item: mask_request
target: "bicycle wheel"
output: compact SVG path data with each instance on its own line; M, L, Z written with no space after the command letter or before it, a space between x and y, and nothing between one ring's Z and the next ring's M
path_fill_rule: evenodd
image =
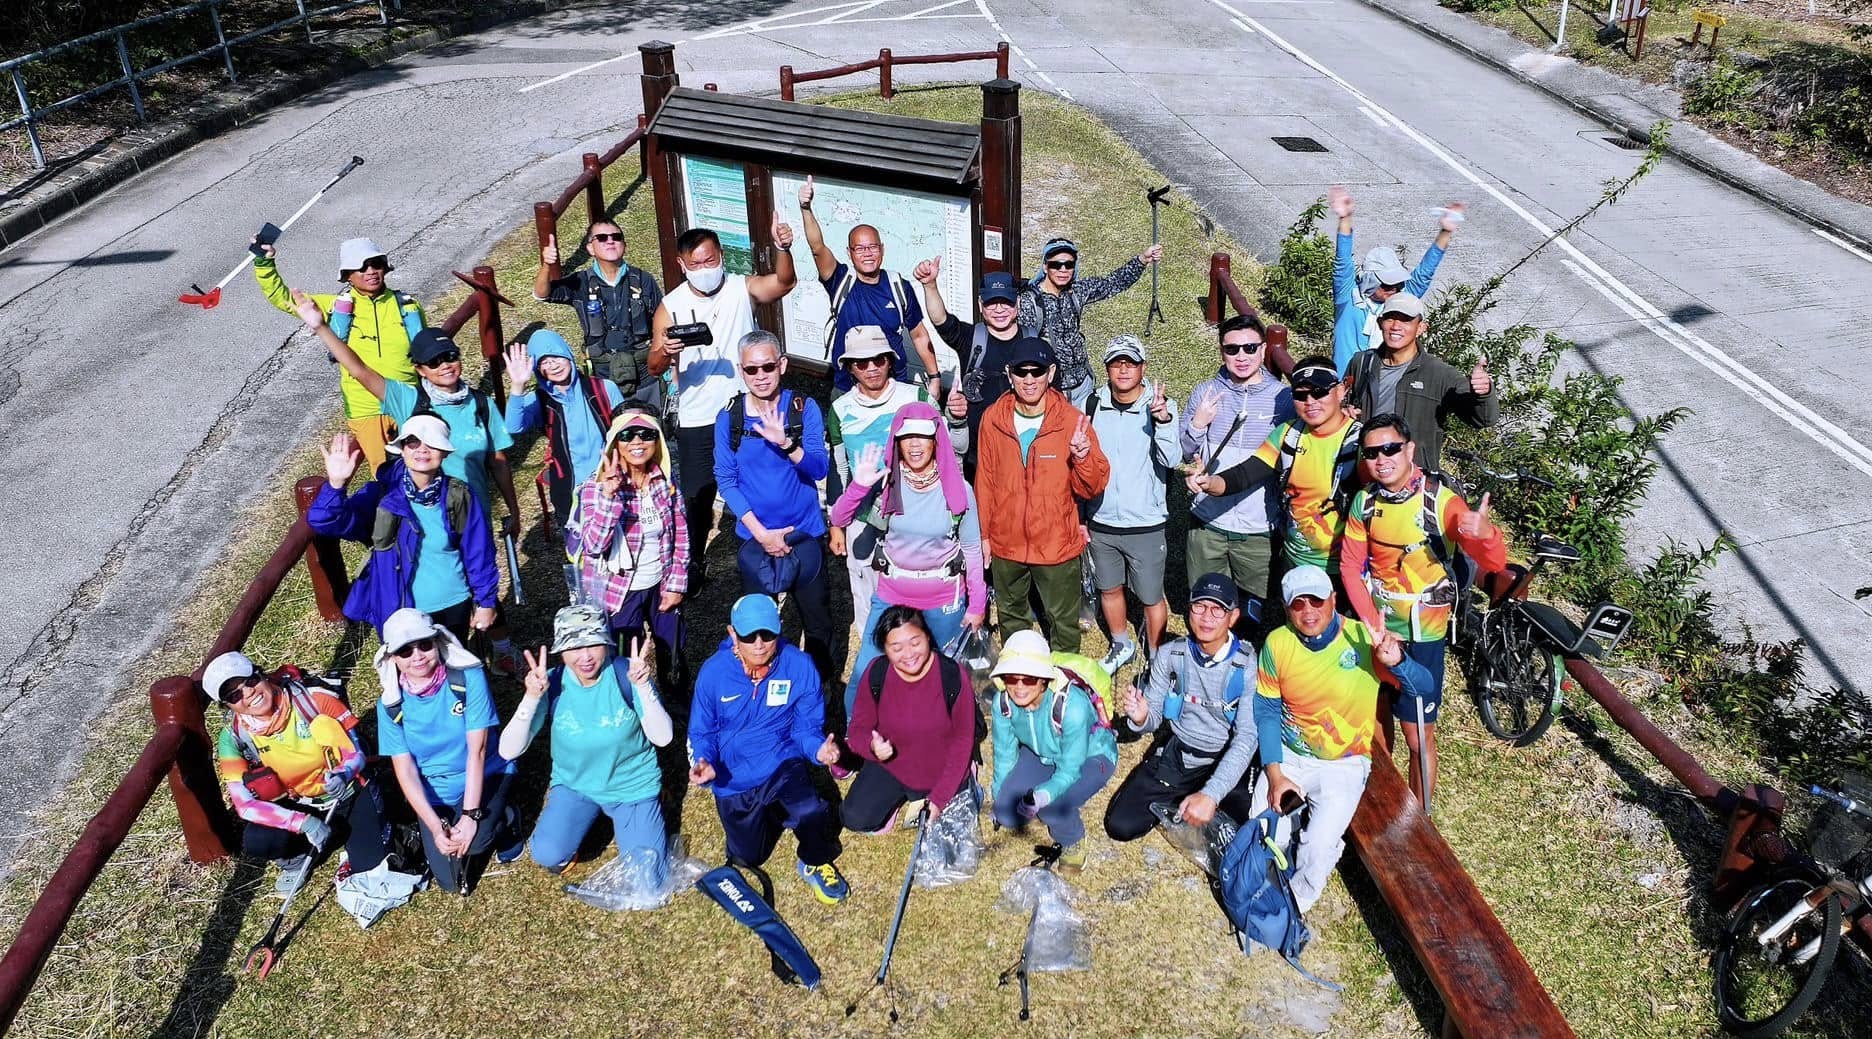
M1541 641L1531 621L1518 611L1506 607L1484 615L1477 645L1478 667L1470 684L1483 724L1495 736L1516 746L1527 746L1543 735L1554 719L1559 700L1561 677L1558 657Z
M1805 879L1785 876L1754 889L1737 905L1713 958L1714 992L1720 1025L1729 1033L1749 1039L1769 1039L1786 1031L1813 1004L1825 982L1837 953L1842 928L1842 910L1838 897L1828 896L1819 907L1809 907L1780 938L1764 943L1762 934L1810 896L1815 884ZM1817 942L1813 956L1804 963L1795 963L1797 952Z

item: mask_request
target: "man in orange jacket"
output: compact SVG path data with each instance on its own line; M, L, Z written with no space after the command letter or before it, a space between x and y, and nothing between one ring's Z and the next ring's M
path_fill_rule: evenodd
M1014 632L1036 627L1029 597L1036 589L1046 615L1045 628L1053 651L1079 652L1078 614L1082 588L1081 553L1086 543L1078 505L1104 491L1111 469L1086 416L1050 385L1057 371L1052 350L1044 340L1027 336L1014 344L1007 369L1011 390L985 410L979 432L976 489L983 534L992 555L991 572L1003 639Z

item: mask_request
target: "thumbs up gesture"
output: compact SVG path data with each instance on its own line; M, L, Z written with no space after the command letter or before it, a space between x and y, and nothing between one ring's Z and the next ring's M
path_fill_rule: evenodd
M1069 442L1069 449L1074 460L1083 460L1089 455L1091 448L1091 439L1088 431L1089 421L1085 415L1081 414L1078 419L1074 432Z
M551 266L560 263L560 256L556 244L556 235L549 235L547 243L541 250L541 261L543 265Z
M889 761L895 754L894 746L879 732L873 730L871 738L871 747L874 755L879 762Z
M1466 539L1485 539L1493 532L1493 526L1488 522L1489 494L1485 491L1477 508L1466 512L1458 521L1457 532Z
M798 201L803 208L810 208L815 192L814 178L810 175L800 187L798 193Z
M1492 379L1488 369L1488 359L1484 356L1477 361L1470 374L1469 378L1471 389L1476 396L1484 396L1492 391Z
M840 752L834 736L828 732L825 737L815 756L820 764L830 766L837 763L840 757Z

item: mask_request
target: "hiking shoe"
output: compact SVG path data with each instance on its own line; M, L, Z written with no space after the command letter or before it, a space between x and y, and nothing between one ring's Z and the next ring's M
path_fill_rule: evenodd
M1119 669L1137 654L1137 645L1127 637L1113 641L1108 651L1099 662L1100 667L1110 675L1115 675Z
M927 804L927 799L919 799L905 803L899 814L906 829L914 830L918 828L920 823L920 816Z
M496 654L489 664L489 669L493 674L505 678L514 678L518 673L517 661L514 654L510 651Z
M834 862L818 866L809 866L801 861L796 864L799 876L811 887L816 898L826 905L837 905L846 899L849 893L849 886Z
M275 885L275 893L283 898L291 897L307 885L314 866L314 856L308 853L279 862L280 872Z
M1076 875L1082 872L1087 862L1087 850L1084 840L1062 850L1057 860L1057 867L1061 873Z
M526 845L526 835L522 832L518 823L518 812L514 806L508 805L503 808L502 823L502 837L511 843L497 847L496 854L497 861L502 864L511 863L523 853Z

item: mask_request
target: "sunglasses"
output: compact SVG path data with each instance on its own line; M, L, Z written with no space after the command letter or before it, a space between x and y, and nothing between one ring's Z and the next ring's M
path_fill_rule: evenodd
M1407 444L1402 441L1360 447L1360 455L1362 459L1371 460L1381 457L1390 457L1400 453Z
M1068 260L1055 261L1049 260L1044 263L1046 268L1054 270L1071 270L1076 268L1076 261Z
M1259 352L1263 344L1259 342L1251 343L1225 343L1220 345L1220 352L1226 356L1234 356L1244 353L1251 355Z
M429 446L433 450L440 450L426 444L420 437L415 436L410 436L396 443L401 450L407 451L413 448L421 446Z
M363 262L361 270L368 271L373 271L386 272L390 269L390 265L386 257L380 256L367 259Z
M769 362L764 364L744 365L740 368L744 375L769 374L777 371L779 366L778 362Z
M1042 677L1018 674L1009 674L1001 676L1004 685L1025 687L1030 686L1038 686L1047 684L1048 680Z
M1316 609L1325 607L1327 600L1318 596L1303 594L1294 597L1289 603L1289 607L1296 606L1308 609Z
M238 684L231 687L224 683L223 688L218 691L218 698L222 704L230 706L250 698L251 694L261 686L265 680L264 676L256 673L239 680Z
M591 237L591 241L599 243L607 243L622 242L624 238L623 233L594 233Z
M658 434L657 430L648 427L638 426L632 426L623 430L617 435L616 440L621 443L628 443L638 441L654 442L657 438Z
M737 641L744 644L750 644L760 642L773 642L779 637L775 632L757 630L746 634L736 633Z
M845 360L849 366L855 369L887 366L891 364L893 357L879 355L862 358L849 358Z
M1292 397L1297 403L1315 399L1323 399L1330 395L1333 385L1323 387L1313 386L1295 386L1292 391Z
M392 652L395 657L402 659L407 659L417 651L430 652L434 650L436 645L436 640L432 637L417 640L399 647Z
M433 368L448 364L457 363L461 361L461 352L457 349L451 349L443 352L426 361L418 362L419 366Z
M1017 378L1038 378L1045 375L1047 369L1037 366L1025 365L1008 370L1010 375Z

